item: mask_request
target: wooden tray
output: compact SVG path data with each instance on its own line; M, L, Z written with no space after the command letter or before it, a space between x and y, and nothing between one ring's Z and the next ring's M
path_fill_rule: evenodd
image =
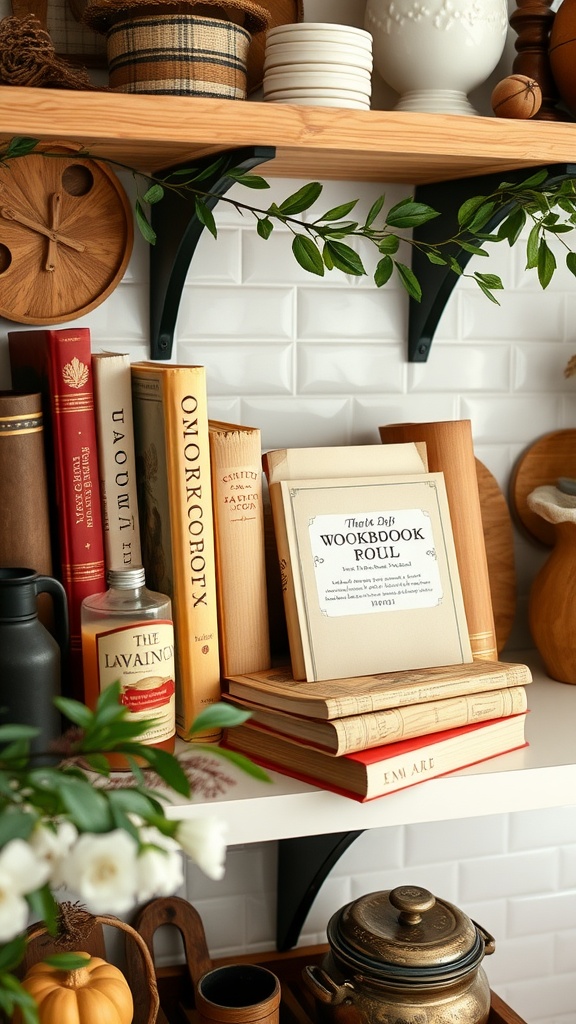
M300 981L304 966L320 963L328 949L328 945L309 947L303 947L281 954L268 953L257 956L233 957L214 961L214 966L242 962L257 963L270 969L279 977L282 990L282 999L280 1011L280 1024L316 1024L314 1001ZM185 968L170 967L158 969L157 978L161 1005L169 1024L196 1024L196 1014L191 1001L193 997L186 983ZM492 991L490 1015L487 1024L527 1024L524 1020ZM183 994L184 1002L179 999Z
M156 1024L198 1024L194 1003L194 988L201 975L212 968L232 963L259 964L274 972L280 980L282 992L280 1012L280 1024L316 1024L315 999L302 983L302 972L305 966L320 964L329 949L327 944L297 948L284 953L271 952L234 956L212 960L209 955L202 921L196 909L191 904L179 897L168 897L152 900L139 911L133 924L154 960L154 934L157 929L172 926L179 932L182 940L185 963L155 969L160 1006ZM487 1024L526 1024L497 994L491 993L491 1012ZM133 988L136 1008L138 1012L138 975L133 972L139 968L131 942L126 946L127 958L127 976Z

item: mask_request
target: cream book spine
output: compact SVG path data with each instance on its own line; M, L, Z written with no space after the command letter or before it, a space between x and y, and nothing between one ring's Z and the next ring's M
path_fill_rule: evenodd
M176 721L178 735L189 741L189 728L200 710L220 700L220 674L213 519L205 368L201 366L151 363L134 363L131 368L143 562L149 587L171 597L173 610L176 652ZM194 735L194 741L218 740L220 733L216 731Z
M120 569L142 564L137 493L130 361L129 354L103 352L92 354L95 408L98 445L98 462L100 478L106 569Z
M214 518L221 667L223 675L255 671L268 668L271 664L270 653L264 535L263 480L261 460L261 431L257 428L209 420L209 435Z

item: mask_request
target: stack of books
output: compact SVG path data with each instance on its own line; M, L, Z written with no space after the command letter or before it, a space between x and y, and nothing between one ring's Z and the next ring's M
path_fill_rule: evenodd
M526 685L533 681L529 667L520 663L478 660L468 663L313 682L295 680L289 667L228 677L225 700L249 712L251 717L242 725L226 731L223 743L227 748L243 754L264 767L363 802L445 774L527 745L525 730L527 707Z

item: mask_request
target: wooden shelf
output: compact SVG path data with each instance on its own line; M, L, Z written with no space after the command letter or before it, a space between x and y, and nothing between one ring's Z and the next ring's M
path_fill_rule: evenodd
M172 807L168 813L175 817L216 813L227 819L229 845L334 833L430 821L439 821L574 804L576 799L576 743L574 737L574 722L576 718L576 686L550 680L540 667L537 655L529 652L508 659L530 663L535 678L527 690L530 711L526 729L529 746L463 770L363 804L274 773L271 784L260 783L226 765L214 755L217 766L234 780L222 794L206 802L196 796L193 802Z
M106 157L151 171L226 149L250 146L275 146L278 153L274 162L268 165L265 172L278 176L416 183L439 181L553 163L576 161L576 123L515 121L486 117L322 108L177 96L134 95L3 86L0 90L0 130L2 142L18 134L49 140L75 141L84 144L94 156Z

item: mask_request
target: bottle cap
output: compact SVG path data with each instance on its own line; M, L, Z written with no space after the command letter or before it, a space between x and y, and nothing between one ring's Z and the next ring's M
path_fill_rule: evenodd
M132 589L145 585L145 570L143 566L134 566L123 569L107 569L106 578L109 586L121 589Z

